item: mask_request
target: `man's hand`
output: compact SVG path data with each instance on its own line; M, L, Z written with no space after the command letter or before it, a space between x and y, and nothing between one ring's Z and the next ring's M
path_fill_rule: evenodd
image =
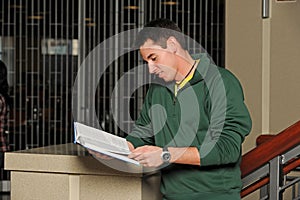
M88 149L88 152L93 156L99 159L109 160L113 159L113 158L104 154L102 154L98 152Z
M104 154L102 154L98 152L88 149L88 152L93 156L100 159L109 160L114 159L114 158ZM128 147L130 151L134 150L134 146L129 142L127 140Z
M153 146L141 146L143 147L139 147L133 150L132 151L132 152L128 157L136 160L140 162L140 164L141 164L146 167L157 167L163 164L163 162L161 158L162 150L162 148L161 147Z
M131 150L132 152L128 157L136 160L140 162L143 166L148 167L157 167L163 164L161 157L162 152L162 148L161 147L153 146L143 146L137 148L133 150ZM171 156L170 164L171 163L184 164L200 166L200 156L197 147L168 147L168 151L170 152Z

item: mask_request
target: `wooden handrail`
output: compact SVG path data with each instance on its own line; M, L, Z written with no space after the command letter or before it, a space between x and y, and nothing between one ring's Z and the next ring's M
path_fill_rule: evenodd
M272 159L275 157L284 153L295 146L300 144L300 121L299 121L294 124L281 132L278 134L273 138L263 143L254 149L245 154L242 159L241 166L241 170L242 178L248 175L253 172L260 167L267 163Z
M267 141L271 140L272 139L277 135L274 134L265 134L258 136L256 139L256 146L258 146L266 142Z
M255 191L265 185L269 183L270 179L269 177L265 177L261 179L260 179L256 182L245 188L241 191L241 196L242 198ZM296 168L300 166L300 158L298 158L289 163L283 168L284 175L288 174L290 172Z

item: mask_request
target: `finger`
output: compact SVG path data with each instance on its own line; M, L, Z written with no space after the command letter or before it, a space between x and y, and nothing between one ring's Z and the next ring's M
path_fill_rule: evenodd
M131 159L133 159L139 161L139 162L145 160L146 159L143 154L138 154L140 155L137 155Z
M105 160L112 160L113 158L113 157L98 153L96 154L92 154L94 157Z
M137 157L142 155L142 154L138 152L135 152L130 154L129 153L128 157L133 159L137 158Z
M142 147L138 147L135 149L131 151L134 153L144 153L146 151L148 151L146 150L150 147L146 146L140 146Z
M95 154L96 152L92 150L88 149L87 149L90 154Z
M109 160L113 159L113 157L101 154L100 153L101 159Z
M148 164L147 160L141 160L138 162L144 166L147 166Z
M108 160L114 159L112 157L98 152L88 149L88 152L93 156L97 158Z

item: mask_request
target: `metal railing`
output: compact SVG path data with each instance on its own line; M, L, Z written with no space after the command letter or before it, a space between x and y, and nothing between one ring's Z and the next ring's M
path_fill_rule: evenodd
M259 189L260 189L260 199L281 200L286 189L292 187L292 200L300 199L300 176L296 175L290 176L290 172L298 170L300 165L300 120L298 122L281 132L277 135L268 139L268 140L243 156L241 167L242 173L243 188L241 193L241 197L244 197Z

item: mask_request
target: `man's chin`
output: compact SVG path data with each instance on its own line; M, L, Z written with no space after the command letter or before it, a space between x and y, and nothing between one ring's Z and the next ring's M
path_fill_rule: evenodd
M166 78L160 78L162 79L167 83L171 82L173 81Z
M170 80L168 77L162 76L157 76L161 79L165 81L163 82L167 82L167 83L172 81L174 80Z

